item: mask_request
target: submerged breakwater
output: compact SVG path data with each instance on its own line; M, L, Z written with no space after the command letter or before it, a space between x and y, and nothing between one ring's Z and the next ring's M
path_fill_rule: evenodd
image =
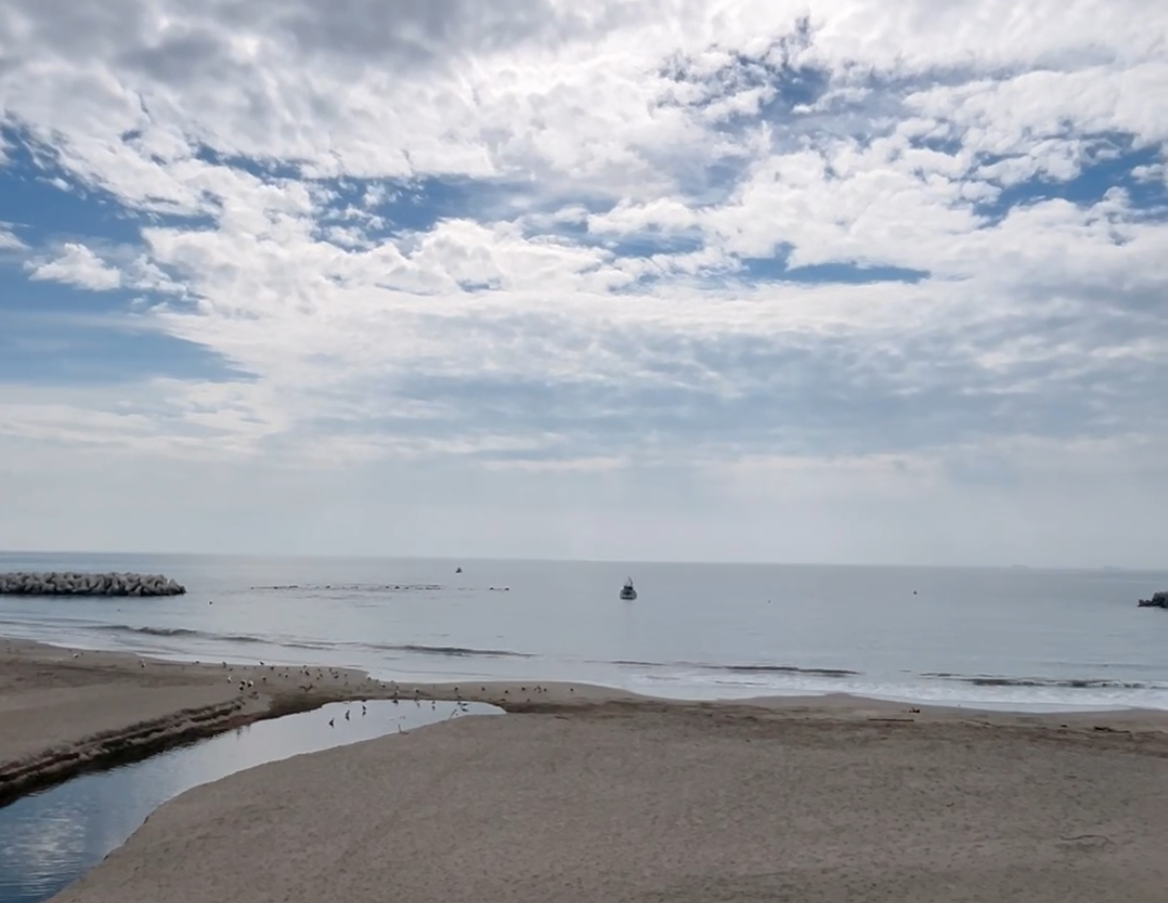
M49 572L12 572L0 574L0 595L42 595L49 596L72 595L95 596L171 596L184 594L187 589L174 580L158 574Z

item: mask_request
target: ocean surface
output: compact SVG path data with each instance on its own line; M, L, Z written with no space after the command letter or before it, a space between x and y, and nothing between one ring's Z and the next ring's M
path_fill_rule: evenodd
M0 570L132 571L167 574L187 586L188 594L167 599L0 597L0 634L69 646L121 650L178 660L328 664L361 668L378 678L411 681L522 678L589 682L672 698L703 699L843 692L884 699L1029 711L1126 707L1168 708L1168 611L1136 608L1136 601L1168 586L1168 572L631 563L278 558L0 553ZM640 597L629 603L617 597L626 576L634 579Z

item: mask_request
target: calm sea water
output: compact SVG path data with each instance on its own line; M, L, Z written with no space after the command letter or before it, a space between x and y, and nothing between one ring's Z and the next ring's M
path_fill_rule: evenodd
M88 648L119 649L165 657L207 661L332 664L357 667L383 679L420 680L521 678L583 681L676 698L738 698L758 695L846 692L880 698L1015 709L1134 706L1168 709L1168 612L1136 608L1136 600L1168 586L1168 573L1081 571L495 561L296 559L192 556L0 554L0 570L123 570L166 573L188 586L186 596L156 599L0 597L0 634ZM640 598L624 603L617 596L626 575L635 579Z

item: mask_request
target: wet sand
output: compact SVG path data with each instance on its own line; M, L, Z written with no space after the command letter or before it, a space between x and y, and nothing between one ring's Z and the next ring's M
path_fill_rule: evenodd
M263 692L228 685L223 666L170 665L118 656L13 644L0 660L0 774L15 761L86 744L82 731L127 731L143 721L206 705L235 705L234 719L328 698L398 696L401 704L439 697L497 702L516 714L503 718L470 718L264 766L194 790L165 805L123 847L56 899L64 901L352 901L743 900L856 901L1163 901L1168 883L1168 726L1163 712L1038 716L932 709L838 697L725 704L667 703L590 687L514 684L431 687L382 685L355 674L235 668L231 676L268 675Z

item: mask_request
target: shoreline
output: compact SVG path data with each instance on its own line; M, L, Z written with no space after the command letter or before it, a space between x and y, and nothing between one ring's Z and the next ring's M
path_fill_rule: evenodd
M620 683L607 683L586 678L550 681L559 684L593 688L615 695L685 704L705 702L720 703L746 703L758 700L811 700L837 697L914 707L985 713L1050 715L1055 716L1082 714L1134 712L1161 713L1168 718L1168 700L1161 706L1111 700L1093 702L952 698L939 699L926 691L916 694L908 686L882 691L883 683L873 690L817 688L813 689L758 689L758 693L734 686L727 695L702 692L687 695L683 692L660 695L640 688L632 689ZM186 652L113 648L101 644L88 645L56 644L42 638L6 637L0 635L0 641L27 643L70 651L123 655L161 663L197 665L201 662ZM410 680L399 680L394 677L374 677L375 670L359 664L332 665L285 661L277 667L284 669L340 670L370 678L378 683L414 687L455 686L457 681L441 677L439 671ZM465 676L460 679L465 684L514 685L549 682L542 678ZM1061 681L1052 678L1049 686L1055 689L1072 687L1082 682L1083 689L1106 688L1106 680L1093 678L1067 679ZM1002 686L1028 688L1042 686L1040 678L974 678L969 680L1005 681ZM236 653L228 656L227 663L235 668L248 668L259 659ZM808 668L809 673L820 669Z
M159 903L221 903L225 899L374 902L394 897L426 903L608 899L616 903L758 899L892 899L915 903L954 898L953 888L976 888L980 899L1026 899L1036 903L1092 903L1104 899L1161 903L1165 878L1161 839L1168 830L1168 717L1160 710L1038 715L907 705L843 696L683 702L564 683L398 684L339 669L178 663L0 639L0 790L13 798L88 770L107 768L237 726L338 701L395 698L403 705L439 700L494 703L509 717L461 718L260 765L196 787L159 806L128 840L52 899L57 903L115 903L150 892Z
M1152 709L1035 713L894 702L839 693L810 696L763 696L744 699L694 700L654 697L597 685L550 682L495 681L412 683L376 680L363 672L316 666L250 665L163 660L128 653L69 648L20 639L5 639L0 657L0 720L7 728L0 737L0 806L88 771L108 769L263 719L312 710L330 702L382 699L407 702L440 700L490 703L513 715L627 717L642 713L699 713L719 723L739 719L757 722L864 722L895 727L959 724L1031 733L1033 738L1096 744L1108 737L1142 748L1168 750L1168 712Z

